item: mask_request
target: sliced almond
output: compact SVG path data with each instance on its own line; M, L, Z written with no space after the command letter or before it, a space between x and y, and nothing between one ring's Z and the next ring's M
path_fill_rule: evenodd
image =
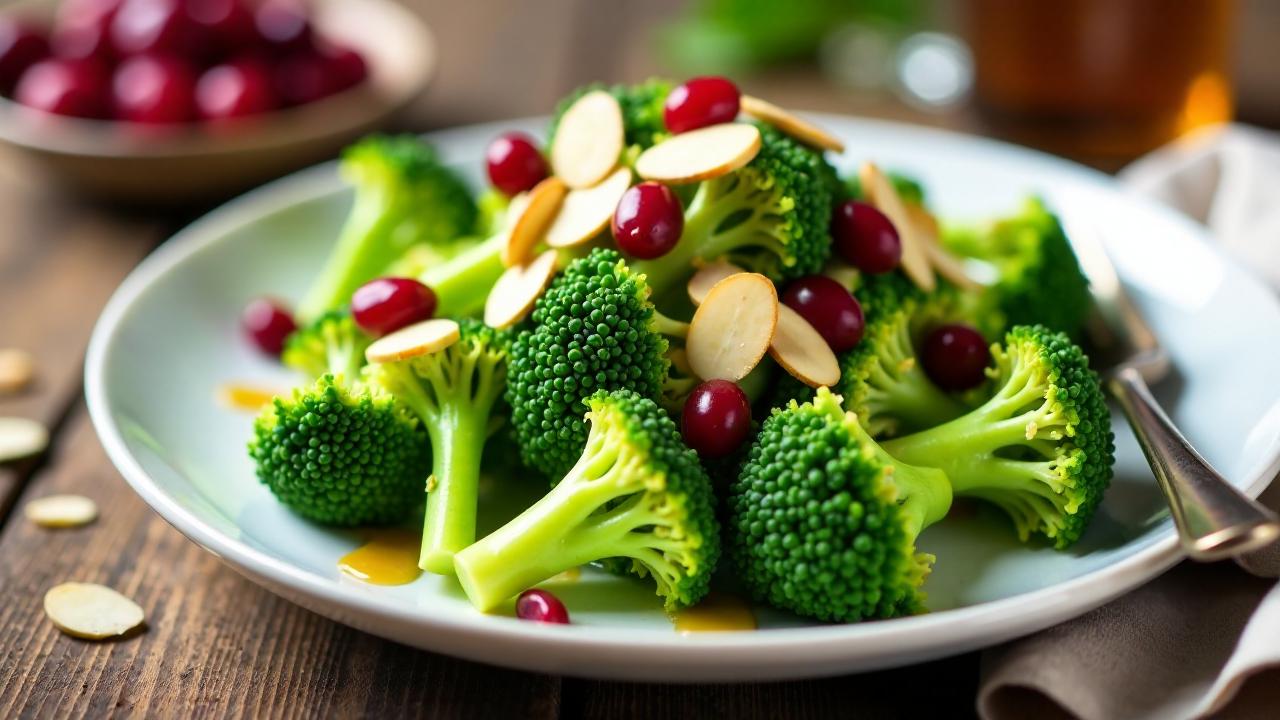
M842 141L824 130L792 113L767 101L748 95L741 95L740 110L745 114L768 123L803 144L838 153L844 152L845 147Z
M621 108L615 98L605 91L593 91L582 96L562 114L555 135L550 154L553 171L568 186L576 189L592 187L605 178L617 165L624 147L625 133Z
M48 443L48 433L45 427L37 421L22 418L0 418L0 463L32 456L44 450Z
M747 165L758 153L761 143L759 131L755 126L743 123L724 123L675 135L643 152L636 160L636 171L642 178L672 184L693 183L725 175Z
M936 279L925 249L905 204L888 178L877 166L866 162L860 169L859 174L861 185L870 202L888 218L898 232L901 244L901 264L906 274L920 289L930 292L936 288Z
M24 508L24 516L32 522L43 527L52 528L67 528L85 525L96 519L98 515L98 508L95 502L89 498L78 495L51 495L31 501Z
M769 348L770 356L790 374L811 387L832 386L840 380L840 369L837 357L820 333L806 320L789 306L781 305L776 329Z
M484 311L484 322L491 327L504 328L512 326L524 319L532 309L536 301L550 283L556 272L557 253L552 249L543 253L530 264L508 268L495 284L489 294Z
M753 370L768 350L779 316L779 305L775 286L765 276L755 273L738 273L723 279L710 290L693 316L686 341L686 354L690 368L701 379L740 380Z
M558 213L546 233L545 239L548 246L554 248L565 248L588 242L601 233L610 222L623 195L631 185L632 176L629 168L623 166L594 187L569 191L564 198Z
M687 292L694 306L700 305L712 288L722 280L731 275L746 272L744 269L724 259L720 258L712 262L702 265L690 279L687 285Z
M513 223L501 255L502 262L508 267L525 264L529 259L535 247L546 235L547 231L559 212L567 191L565 184L553 175L541 181L530 192L525 206Z
M366 359L372 363L393 362L433 353L447 348L460 339L460 329L458 323L449 319L430 319L402 328L375 341L366 349Z
M940 275L961 289L976 290L982 286L966 273L962 261L943 247L940 241L940 226L935 216L918 203L907 203L906 208L929 261L934 270Z
M20 349L0 349L0 395L16 393L24 389L31 383L35 373L35 362L30 354Z
M122 636L141 625L144 620L144 611L136 603L111 588L96 584L71 582L61 584L50 589L44 597L44 609L47 616L63 632L77 638L97 640Z

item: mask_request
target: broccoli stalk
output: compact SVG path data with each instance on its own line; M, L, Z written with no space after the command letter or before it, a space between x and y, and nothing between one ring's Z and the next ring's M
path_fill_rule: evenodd
M693 604L705 596L720 550L710 482L692 451L684 446L675 423L651 400L629 391L598 392L588 399L590 430L584 451L570 470L548 494L506 525L457 554L454 559L458 579L473 605L485 612L527 588L569 568L605 559L629 561L632 574L651 578L669 610Z
M1017 326L1007 334L1005 347L993 346L994 369L989 372L999 388L991 399L970 413L935 428L885 442L883 447L893 456L905 462L941 468L951 478L956 494L994 503L1010 516L1022 541L1037 533L1051 539L1059 550L1068 547L1080 537L1110 481L1114 448L1109 412L1096 374L1089 369L1086 356L1062 333L1055 333L1041 326Z
M478 211L462 179L441 164L433 149L413 136L394 137L371 136L345 150L340 171L355 188L354 203L332 253L298 308L300 317L312 320L327 311L348 304L351 294L361 285L383 273L413 247L420 244L445 245L473 231Z
M429 434L433 457L432 474L427 483L427 502L419 564L422 569L439 574L451 574L454 554L474 541L482 454L489 434L492 412L505 387L508 355L506 335L474 320L462 320L460 340L439 352L375 366L373 371L379 383L422 420Z

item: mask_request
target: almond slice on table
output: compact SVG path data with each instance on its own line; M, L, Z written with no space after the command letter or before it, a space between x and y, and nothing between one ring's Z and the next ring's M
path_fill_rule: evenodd
M636 172L644 179L673 184L681 184L698 182L728 174L748 164L758 154L761 144L760 132L755 126L744 123L723 123L675 135L644 151L635 161Z
M691 301L695 306L700 305L712 288L722 280L732 275L746 272L744 269L722 258L721 258L711 262L703 264L690 279L687 285L687 291Z
M550 283L556 272L557 254L555 250L547 250L529 264L508 268L495 284L488 297L484 311L484 323L498 329L512 326L524 319L532 309L536 301Z
M366 349L366 359L372 363L394 362L433 353L447 348L460 340L460 328L456 321L448 319L431 319L404 327L377 340Z
M606 91L598 90L584 95L576 101L561 115L550 150L550 159L554 173L568 186L575 189L588 188L600 182L616 167L624 147L625 133L621 108L616 99Z
M841 373L837 357L823 337L808 321L787 305L780 305L778 323L768 351L772 358L790 374L810 387L833 386L839 381Z
M41 424L33 420L22 418L8 418L0 417L0 463L21 459L37 454L46 448L49 440L47 429Z
M52 587L44 596L44 611L57 628L71 636L84 639L98 640L122 636L141 625L144 620L144 611L136 603L113 589L97 584L69 582Z
M704 380L723 379L736 382L751 372L767 352L779 318L779 305L775 286L764 276L757 273L738 273L723 279L710 290L693 316L686 340L685 349L688 362L695 375Z
M859 172L859 179L869 201L887 217L898 232L901 244L901 266L908 276L922 291L931 292L936 288L936 279L922 242L905 204L885 174L874 163L864 163Z
M547 246L554 248L571 247L591 240L601 233L610 222L622 197L631 185L632 176L629 168L621 167L592 188L571 190L565 196L557 214L545 235Z
M68 528L86 525L98 517L98 506L89 498L78 495L63 494L47 496L28 502L24 508L24 514L27 519L40 526L48 528Z
M35 372L35 362L31 355L25 351L14 348L0 349L0 395L16 393L26 388L34 378Z
M819 127L780 107L762 99L742 94L740 104L741 112L757 119L767 122L794 139L804 144L838 153L844 152L845 147L842 141Z
M525 264L529 260L533 250L544 237L559 212L568 189L561 180L553 176L540 181L529 193L527 201L512 224L506 243L501 255L502 262L508 267Z

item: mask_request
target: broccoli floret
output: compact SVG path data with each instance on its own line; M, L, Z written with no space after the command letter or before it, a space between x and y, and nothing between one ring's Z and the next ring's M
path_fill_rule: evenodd
M1007 326L1037 323L1078 338L1092 306L1089 285L1060 222L1039 199L1028 199L1020 214L997 221L986 230L957 230L945 232L942 239L945 246L955 254L991 265L996 280L988 290L990 305L1003 314Z
M646 275L656 296L661 297L671 288L684 283L695 272L694 260L710 261L724 256L750 271L759 272L778 282L820 272L831 250L829 227L832 210L831 184L825 182L826 162L821 155L767 125L761 124L762 146L757 156L741 170L699 184L685 215L684 231L676 247L660 258L635 262L632 268Z
M351 526L394 523L403 519L419 506L421 489L429 461L429 449L418 421L389 395L358 381L349 383L344 377L324 373L313 385L295 390L290 398L278 398L257 417L248 448L259 478L283 504L305 518L328 525Z
M937 469L913 466L893 458L865 433L854 413L842 410L839 398L821 387L811 403L790 405L767 418L728 497L730 550L738 575L757 599L810 618L843 622L892 617L922 610L924 598L921 588L935 558L916 551L915 540L923 529L946 515L953 496L946 475Z
M283 364L300 371L312 379L318 378L326 373L356 379L365 363L364 352L372 341L355 323L349 312L345 309L326 312L309 325L294 332L288 338L281 357Z
M886 450L901 461L941 468L951 478L956 494L992 502L1010 516L1021 540L1037 533L1051 539L1060 550L1079 539L1110 481L1114 459L1114 442L1109 413L1097 375L1088 366L1087 356L1064 334L1039 326L1018 326L1008 332L1004 347L993 346L994 369L990 373L998 389L989 401L969 413L937 427L883 443Z
M344 306L358 287L381 274L416 244L443 245L474 232L478 208L461 178L441 163L433 149L413 136L371 136L346 149L340 166L343 177L356 188L353 205L334 249L299 307L299 315L310 320L329 310Z
M583 400L598 390L627 389L654 400L680 390L668 387L670 361L667 335L682 336L688 327L657 312L649 298L650 292L644 277L630 270L618 252L599 248L570 264L536 303L532 316L533 328L518 335L512 350L511 373L507 396L512 409L512 421L526 464L554 479L564 474L576 461L586 441L588 429L583 419Z
M553 114L548 137L548 148L555 135L561 117L573 103L589 92L603 90L612 95L618 102L622 111L626 145L629 149L626 154L632 155L655 144L668 134L664 119L664 103L673 86L669 80L653 78L642 83L631 85L607 85L600 83L589 84L576 89L558 103Z
M569 568L606 559L614 568L625 563L632 574L651 578L669 610L693 604L706 595L721 550L710 482L693 452L683 445L678 427L655 402L628 390L593 393L585 404L590 431L580 457L552 491L512 521L454 556L457 576L472 604L485 612L527 588Z
M473 319L460 320L461 339L444 350L403 360L371 366L371 376L421 419L430 437L433 460L432 475L428 480L424 530L419 565L425 570L439 574L453 573L453 554L474 542L481 460L493 413L506 385L509 341L508 334L488 327Z

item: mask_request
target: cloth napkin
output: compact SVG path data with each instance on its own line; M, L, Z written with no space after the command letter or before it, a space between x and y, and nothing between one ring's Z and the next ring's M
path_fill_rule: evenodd
M985 720L1072 718L1095 720L1162 718L1280 718L1280 570L1280 546L1272 546L1244 559L1208 564L1184 562L1143 587L1084 616L983 653L977 708ZM1236 124L1208 129L1182 139L1131 164L1118 177L1131 190L1172 206L1205 224L1222 248L1280 290L1280 135ZM1275 483L1261 498L1269 507L1280 510L1280 483Z

